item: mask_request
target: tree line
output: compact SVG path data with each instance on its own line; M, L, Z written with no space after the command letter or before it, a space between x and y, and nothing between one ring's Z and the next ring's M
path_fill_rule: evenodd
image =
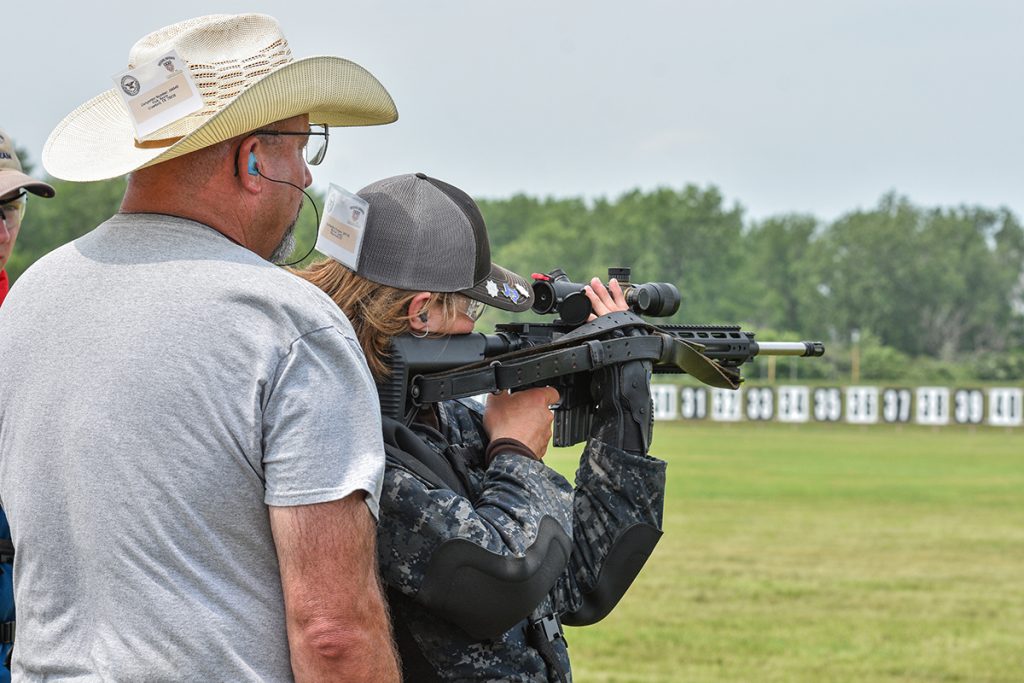
M874 208L853 210L830 223L805 214L780 215L762 220L746 220L740 204L728 204L717 187L689 186L627 192L614 199L538 198L524 195L479 201L489 230L493 260L525 275L561 267L576 281L607 274L607 267L631 266L633 282L664 281L675 283L683 296L680 311L665 322L739 323L766 339L822 339L830 345L827 358L799 363L800 376L847 376L855 362L864 380L1024 380L1024 227L1010 210L969 206L934 208L920 206L893 192L882 197ZM124 179L82 184L53 181L58 193L55 200L32 199L18 245L7 267L13 280L44 253L87 232L116 211L125 187ZM297 227L298 258L314 243L316 219L306 204ZM484 324L501 321L496 311L484 318ZM313 193L319 207L324 197Z

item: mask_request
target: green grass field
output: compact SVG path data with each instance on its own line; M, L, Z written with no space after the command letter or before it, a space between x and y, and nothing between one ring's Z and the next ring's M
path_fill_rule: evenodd
M652 451L669 462L664 538L628 594L608 618L593 627L566 629L577 683L643 681L842 682L1024 682L1024 432L987 429L768 425L659 422ZM566 474L574 470L579 450L551 449L545 461Z

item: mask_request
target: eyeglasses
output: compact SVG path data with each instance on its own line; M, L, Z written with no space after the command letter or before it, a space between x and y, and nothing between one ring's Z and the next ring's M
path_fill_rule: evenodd
M4 220L9 228L13 228L19 226L25 214L27 206L27 199L28 193L23 190L13 198L8 200L0 201L0 211L3 215Z
M304 146L306 162L310 165L319 165L325 157L328 145L329 129L325 124L311 124L309 131L304 132L265 130L255 130L250 135L287 136L306 136L306 142Z
M457 312L463 313L468 317L475 322L480 318L486 307L485 303L468 297L464 295L459 295L455 302L455 307Z

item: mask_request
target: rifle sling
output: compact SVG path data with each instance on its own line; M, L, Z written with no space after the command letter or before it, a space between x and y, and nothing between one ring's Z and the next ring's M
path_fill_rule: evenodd
M663 333L636 316L627 313L614 320L607 320L617 314L609 314L577 329L553 343L498 356L487 361L442 372L418 376L413 379L413 398L417 404L431 403L507 389L541 385L547 380L580 372L589 372L604 366L635 360L647 360L676 367L711 386L732 389L739 387L736 377L702 354L699 346ZM642 336L595 339L615 329L628 326L645 328L654 333Z

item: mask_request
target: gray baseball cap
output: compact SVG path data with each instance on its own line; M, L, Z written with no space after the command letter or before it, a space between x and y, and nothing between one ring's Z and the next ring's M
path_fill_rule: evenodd
M533 295L530 283L521 276L491 262L489 244L484 220L475 202L462 190L421 173L392 177L372 183L357 193L369 204L366 225L356 272L368 280L401 289L414 291L457 292L500 309L517 312L527 310L532 305Z

